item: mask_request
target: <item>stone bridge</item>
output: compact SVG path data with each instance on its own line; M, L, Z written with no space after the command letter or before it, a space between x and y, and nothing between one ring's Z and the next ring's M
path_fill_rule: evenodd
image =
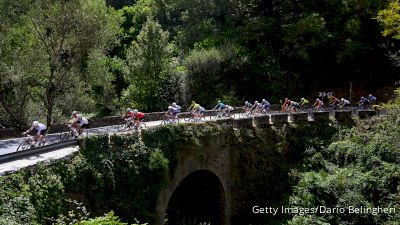
M214 137L207 141L201 153L195 153L188 151L180 151L178 158L180 159L174 173L169 180L167 186L159 193L156 211L158 225L164 224L165 214L179 217L179 213L200 218L196 223L207 221L213 224L221 224L225 225L238 224L237 222L233 223L236 209L243 203L237 202L238 189L233 190L233 186L238 182L241 172L238 165L244 161L239 154L232 150L235 146L231 146L230 135L238 129L234 128L262 127L273 129L276 127L291 123L296 124L311 122L336 120L340 123L346 123L351 122L354 115L351 111L338 111L333 114L328 112L300 113L280 113L267 116L262 116L251 118L233 119L223 119L215 121L226 128L226 135L221 135ZM358 111L358 117L365 118L374 115L376 111Z

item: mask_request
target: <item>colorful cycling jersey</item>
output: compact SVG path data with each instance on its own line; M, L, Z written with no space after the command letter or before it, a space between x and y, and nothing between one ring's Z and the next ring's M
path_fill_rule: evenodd
M32 130L35 129L37 130L37 135L40 135L41 131L48 129L47 128L47 126L45 124L39 123L37 127L32 126L31 128Z
M198 112L205 112L205 108L200 106L195 110Z
M254 106L252 104L248 102L249 103L245 103L245 107L248 108L252 108Z
M172 110L173 113L175 114L180 112L181 111L180 108L174 107Z
M262 108L262 104L260 103L256 103L255 106L257 108Z
M317 107L324 105L323 104L321 100L316 100L315 104L313 104Z
M292 101L290 105L290 106L297 107L299 106L299 103Z
M85 117L81 117L81 120L76 122L79 122L80 127L81 126L87 124L89 124L89 122Z
M306 99L304 99L301 101L301 105L304 105L309 103L310 102Z
M126 112L125 116L130 116L128 117L134 118L134 112L132 111L128 111L130 112Z
M374 96L369 96L368 100L369 100L370 102L375 101L378 99Z
M145 114L141 112L139 112L135 115L134 116L133 118L136 119L141 119L145 117Z
M270 106L270 103L268 101L264 101L262 104L263 107L265 108Z
M174 112L180 112L181 111L181 107L178 105L174 106L172 106L174 110Z
M196 103L197 104L194 104L192 108L193 110L197 110L200 106L200 105Z
M222 109L226 107L224 103L221 102L217 104L217 109Z

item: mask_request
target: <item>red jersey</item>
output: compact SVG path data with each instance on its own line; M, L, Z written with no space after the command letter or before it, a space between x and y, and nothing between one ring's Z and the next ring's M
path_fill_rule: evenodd
M145 117L145 114L141 112L138 112L136 116L133 118L137 119L141 119Z

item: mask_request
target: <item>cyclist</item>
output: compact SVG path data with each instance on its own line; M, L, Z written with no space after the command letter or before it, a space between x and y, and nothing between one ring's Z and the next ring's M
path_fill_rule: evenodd
M226 106L226 112L228 117L230 117L234 112L234 107L227 105Z
M140 112L136 109L134 109L133 112L133 120L134 124L136 127L140 127L141 122L142 122L145 116L146 115L142 112Z
M322 110L323 103L318 97L313 105L313 108L314 106L316 110Z
M331 97L330 106L334 108L338 107L341 101L337 98L334 96Z
M371 94L369 94L368 99L369 102L372 106L373 102L374 104L377 99L376 97Z
M82 133L83 129L87 128L89 124L89 121L84 117L76 111L74 111L73 110L72 115L68 121L67 122L72 119L76 120L72 123L72 127L74 127L77 132L78 130L78 133L75 133L75 137L76 137Z
M245 101L244 108L246 114L247 112L247 114L251 112L253 105L254 104L249 103L251 102Z
M194 114L196 110L201 106L194 101L192 101L192 103L188 109L189 112L190 110L192 114Z
M262 104L257 101L255 101L253 107L252 106L251 111L255 111L256 113L260 113L262 110Z
M346 99L342 98L341 99L341 100L339 104L338 105L339 108L343 108L349 106L350 105L350 101Z
M41 123L37 121L34 121L32 124L31 128L30 128L26 131L21 134L25 135L25 134L30 132L34 129L36 129L37 133L36 134L33 138L33 140L31 143L31 147L35 147L34 146L38 140L39 141L41 142L44 140L45 142L45 137L47 129L47 127L46 125Z
M217 104L212 110L220 110L224 113L226 113L226 106L220 99L219 101L218 99Z
M303 97L302 96L300 103L301 106L305 106L306 107L309 103L309 101Z
M181 107L174 102L172 104L173 109L174 107L175 116L179 113L181 112Z
M369 100L366 98L362 96L360 99L360 102L359 100L358 105L364 109L368 108L370 104Z
M290 106L290 102L292 101L287 98L286 97L284 102L285 103L283 103L281 108L283 112L287 111L289 106Z
M291 101L289 106L288 109L293 112L295 112L299 109L300 105L298 102L292 101Z
M133 112L131 108L127 108L124 115L123 114L122 118L126 118L126 120L129 124L133 124L134 120L133 122L134 115Z
M304 110L308 108L309 100L308 100L303 97L302 96L300 103L300 108Z
M263 99L262 100L262 112L265 113L267 112L270 106L270 104L267 100Z
M191 113L193 117L201 117L203 116L205 112L205 108L201 106L199 105L201 104L199 104L194 101L192 101L192 103L188 110L189 112L191 109Z

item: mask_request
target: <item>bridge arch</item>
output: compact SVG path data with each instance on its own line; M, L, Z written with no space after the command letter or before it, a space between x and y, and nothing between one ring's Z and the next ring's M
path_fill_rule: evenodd
M226 137L221 136L213 138L210 143L215 143L204 147L203 151L195 153L188 151L180 151L178 163L166 186L159 192L156 209L156 224L160 225L164 224L165 215L167 212L171 213L171 207L188 207L189 201L199 201L195 198L188 201L188 203L180 201L183 197L194 193L204 197L202 204L212 208L211 203L215 207L211 214L212 219L218 222L213 224L230 225L231 209L231 155L229 147L226 143ZM208 190L214 198L212 199L203 196ZM195 186L201 186L200 188L189 190ZM210 185L202 185L202 182ZM195 215L201 217L203 215ZM216 216L215 212L219 213ZM199 180L200 184L196 181ZM193 209L196 210L195 206Z

